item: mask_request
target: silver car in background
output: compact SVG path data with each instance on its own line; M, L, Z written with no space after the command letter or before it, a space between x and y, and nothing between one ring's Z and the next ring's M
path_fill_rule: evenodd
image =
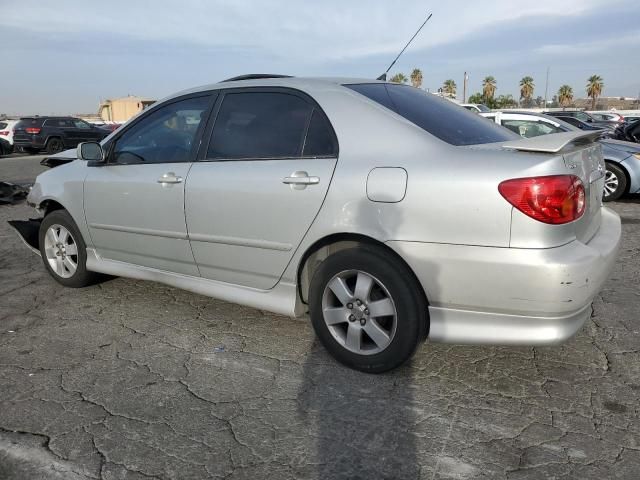
M83 143L78 148L78 159L40 174L27 200L43 215L37 234L24 236L41 253L46 269L61 284L79 288L95 281L97 273L157 281L194 292L289 316L309 315L319 339L338 361L362 371L383 372L403 364L425 338L438 342L478 344L546 345L560 343L573 335L590 316L591 302L612 270L621 235L619 216L601 205L605 167L597 135L573 132L525 139L449 102L409 86L366 80L248 76L179 93L156 104L100 143Z

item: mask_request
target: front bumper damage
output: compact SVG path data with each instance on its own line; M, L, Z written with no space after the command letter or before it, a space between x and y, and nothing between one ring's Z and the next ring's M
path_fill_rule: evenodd
M16 231L23 242L30 250L40 256L39 241L39 231L42 218L37 219L21 220L14 220L8 221L9 225Z

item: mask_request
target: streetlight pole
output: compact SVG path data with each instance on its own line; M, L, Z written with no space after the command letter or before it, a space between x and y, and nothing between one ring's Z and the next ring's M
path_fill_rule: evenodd
M467 99L467 87L468 77L469 79L467 72L464 72L463 89L463 103L466 103Z
M551 68L547 67L546 79L545 92L545 101L544 108L546 109L548 105L548 93L549 77L549 73L550 69Z

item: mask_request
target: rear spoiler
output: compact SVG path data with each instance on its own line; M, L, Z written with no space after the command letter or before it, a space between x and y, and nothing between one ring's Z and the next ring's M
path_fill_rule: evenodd
M567 132L545 135L502 143L503 148L523 151L549 153L557 153L564 149L569 145L580 146L586 145L597 141L602 135L603 131L594 131L584 132Z

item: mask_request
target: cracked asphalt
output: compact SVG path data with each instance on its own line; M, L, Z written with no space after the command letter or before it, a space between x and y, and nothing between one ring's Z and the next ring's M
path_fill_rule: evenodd
M593 317L576 337L561 347L533 348L454 346L425 343L410 364L389 374L373 376L351 371L335 363L315 340L308 320L294 320L151 283L117 278L83 290L65 289L48 277L39 258L26 249L5 221L34 215L26 204L0 207L0 479L265 479L469 479L607 478L637 479L640 474L640 196L611 205L623 218L624 239L616 270L594 303ZM40 169L33 158L0 159L0 180L30 179Z

